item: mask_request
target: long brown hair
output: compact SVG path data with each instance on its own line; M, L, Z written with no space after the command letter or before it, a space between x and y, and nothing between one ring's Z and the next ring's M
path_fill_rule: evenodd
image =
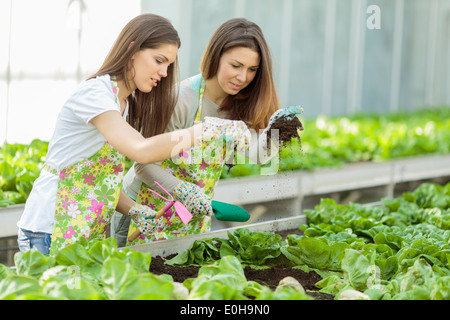
M167 19L154 14L146 13L138 16L131 20L122 30L100 69L93 75L89 79L102 75L108 74L113 77L118 81L123 80L128 90L131 90L129 80L130 75L133 71L130 67L130 62L134 54L140 50L149 49L156 49L165 44L174 44L180 47L181 43L178 33ZM174 63L170 65L167 71L167 77L161 79L157 86L149 93L144 93L136 89L134 93L128 97L129 107L129 123L138 131L142 133L144 137L150 137L164 132L171 117L175 107L178 97L178 92L175 85L179 80L178 56Z
M219 66L221 56L228 50L238 47L245 47L259 53L261 61L258 70L254 79L246 88L242 90L236 95L229 95L222 104L220 110L227 111L230 115L232 120L242 120L255 130L263 129L268 125L271 115L280 108L278 98L273 79L271 54L261 29L258 25L244 18L234 18L221 25L214 33L204 53L201 63L200 68L203 78L207 80L213 78L217 73Z

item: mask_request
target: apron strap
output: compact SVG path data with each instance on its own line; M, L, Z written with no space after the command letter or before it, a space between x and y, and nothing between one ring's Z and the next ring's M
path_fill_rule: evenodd
M55 168L46 162L45 161L43 168L45 170L55 175L60 175L61 170L59 170Z
M201 118L202 109L203 101L204 94L206 85L206 81L202 78L199 91L199 96L198 109L195 120L196 123L200 122Z

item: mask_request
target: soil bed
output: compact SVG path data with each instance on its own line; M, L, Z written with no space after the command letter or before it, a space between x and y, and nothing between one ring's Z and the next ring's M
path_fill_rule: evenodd
M295 278L304 288L310 296L317 300L333 300L334 296L318 292L318 288L315 287L315 284L322 279L316 272L312 271L308 273L301 270L292 268L288 266L279 265L266 269L254 269L248 266L244 267L244 273L248 281L254 281L275 289L279 282L279 281L288 276ZM191 266L175 267L165 264L164 262L174 257L176 254L164 258L160 256L152 257L151 263L149 271L157 275L163 274L167 274L172 276L175 282L180 282L180 283L189 278L196 278L198 275L199 266ZM287 230L289 231L276 232L284 237L288 234L300 234L301 230Z

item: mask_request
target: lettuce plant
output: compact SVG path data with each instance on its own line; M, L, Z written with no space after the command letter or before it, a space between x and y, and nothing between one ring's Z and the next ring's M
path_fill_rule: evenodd
M102 300L173 299L173 282L169 277L157 276L148 272L152 255L127 249L118 250L114 238L104 240L82 240L61 250L53 258L33 250L23 253L19 252L15 256L16 270L0 265L0 299L47 299L94 300Z

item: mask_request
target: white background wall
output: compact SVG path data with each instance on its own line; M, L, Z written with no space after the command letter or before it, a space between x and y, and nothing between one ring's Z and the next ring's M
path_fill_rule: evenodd
M78 0L0 0L0 7L0 90L0 143L6 140L11 143L28 143L36 137L48 141L52 135L59 110L64 102L79 83L98 69L120 31L129 20L140 13L140 0L86 0L86 9L82 14L81 42L79 39L80 14Z

